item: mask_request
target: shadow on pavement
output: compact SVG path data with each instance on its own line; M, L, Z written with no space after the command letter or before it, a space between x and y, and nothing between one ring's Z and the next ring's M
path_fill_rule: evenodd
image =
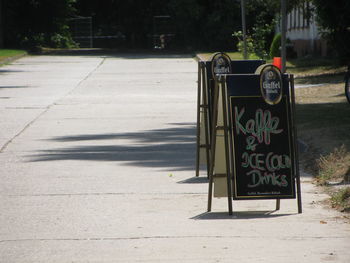
M246 219L267 218L273 218L286 216L295 215L293 214L275 214L273 213L277 211L275 210L271 210L273 211L235 211L234 210L233 215L229 215L228 212L206 212L196 216L195 216L190 219L199 220L213 220L242 219Z
M18 89L27 88L33 88L30 86L0 86L0 89L16 89L14 88Z
M18 70L14 70L4 69L0 69L0 74L16 73L20 72L24 72L26 71Z
M164 51L142 50L126 50L91 48L93 49L82 49L60 50L48 50L36 55L46 55L69 56L82 56L105 57L116 58L129 59L140 59L163 58L190 58L194 57L194 54L174 51Z
M194 170L195 164L195 136L196 131L194 123L179 123L173 128L149 130L140 132L105 134L94 134L90 135L84 134L76 136L53 137L50 141L62 142L62 145L68 145L68 147L54 149L42 150L36 154L29 156L32 162L71 160L100 161L125 162L123 165L128 165L146 167L155 167L173 171ZM105 140L116 140L123 139L129 140L125 144L118 142L118 145L112 141L108 145ZM91 141L93 145L81 145L80 141ZM103 141L103 145L96 145L96 141Z
M179 184L191 184L208 183L209 181L210 180L206 177L203 177L203 176L201 177L194 177L190 178L177 182Z
M104 140L108 140L125 139L132 140L137 143L159 143L164 142L193 143L195 142L196 124L194 123L170 123L171 126L177 126L173 128L149 130L140 132L119 133L103 134L84 134L72 136L53 137L48 141L65 142L92 141Z
M326 75L314 76L308 76L296 78L296 84L311 84L309 85L316 84L335 84L344 82L344 78L345 72L341 72L339 73Z

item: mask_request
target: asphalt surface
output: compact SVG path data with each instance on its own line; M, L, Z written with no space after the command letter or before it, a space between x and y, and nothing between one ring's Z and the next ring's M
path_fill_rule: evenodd
M194 59L185 55L75 55L28 56L0 68L0 238L0 263L20 262L242 262L350 262L350 225L343 220L341 214L326 208L321 202L327 197L311 184L311 177L303 173L302 180L303 213L298 215L296 200L281 200L281 210L274 211L275 201L234 201L234 215L227 215L227 199L213 199L213 212L206 213L208 186L204 171L199 178L195 178L195 136L197 80L197 65Z

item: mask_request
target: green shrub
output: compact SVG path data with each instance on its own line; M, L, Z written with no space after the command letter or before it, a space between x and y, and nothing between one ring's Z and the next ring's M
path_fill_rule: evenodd
M345 187L332 195L331 200L332 206L342 211L343 212L350 212L350 187Z
M237 38L238 40L237 46L237 50L242 53L242 57L243 57L244 49L244 44L243 35L242 31L237 31L232 34L232 36ZM248 60L250 56L252 54L254 54L254 49L253 40L248 34L246 37L247 51Z
M319 185L329 185L330 182L337 182L341 183L350 181L349 175L350 169L350 151L349 153L344 145L340 146L342 147L336 148L332 152L327 155L322 156L316 160L317 166L319 171L317 177L316 175L316 180Z
M275 22L270 23L272 24L257 24L251 29L250 33L248 32L246 36L247 49L248 57L252 54L256 54L260 59L268 59L269 57L268 51L269 47L269 39L271 39L271 34L272 34ZM243 52L244 44L243 39L243 35L241 31L237 31L232 34L233 37L237 38L238 42L237 47L238 51Z
M281 55L280 56L281 39L281 34L279 33L274 36L274 37L270 47L270 53L269 51L270 58L276 57L280 57Z
M65 35L57 33L55 33L51 36L50 41L50 46L54 47L55 48L72 48L77 47L77 46L70 36L69 34Z
M270 44L269 44L274 28L275 21L274 21L270 24L258 24L252 28L252 35L254 46L254 52L262 59L268 59L269 57L269 50Z
M34 34L26 36L23 37L21 43L20 41L20 46L26 49L33 50L37 47L41 47L44 46L45 42L45 34L43 33L36 33L38 34ZM19 38L21 38L20 36Z

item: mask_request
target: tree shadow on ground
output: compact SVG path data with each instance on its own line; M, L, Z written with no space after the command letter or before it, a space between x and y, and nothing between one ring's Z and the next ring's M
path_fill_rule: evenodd
M30 88L28 87L32 88L33 87L27 86L0 86L0 89L17 89Z
M74 136L55 137L48 140L53 141L60 142L64 145L69 145L66 147L45 150L41 150L36 154L29 156L31 162L55 161L71 160L98 161L120 162L124 165L128 165L144 167L163 168L166 170L174 171L193 170L195 166L196 138L196 131L194 123L176 123L173 128L149 130L140 132L121 133L109 134L85 134ZM104 144L96 145L97 140ZM86 142L91 142L91 145L86 145ZM114 140L118 140L118 145ZM105 141L110 141L108 145Z
M18 70L4 69L0 69L0 74L6 74L13 73L24 72L26 71Z
M305 172L302 173L302 177L314 178L319 172L318 162L321 156L326 156L332 153L336 149L343 145L350 151L350 139L349 135L350 123L350 105L345 100L345 95L343 94L330 95L333 96L342 96L344 102L296 104L296 116L299 139L303 141L307 147L305 152L300 151L299 162L300 160L301 167Z
M344 81L344 73L336 73L338 74L333 74L317 76L311 76L299 77L295 79L295 83L298 84L305 84L314 85L321 84L319 85L330 84L334 84L343 83Z
M350 148L350 142L349 138L348 133L350 126L350 106L347 102L341 102L337 103L325 103L303 104L296 104L296 117L298 130L298 134L306 133L309 134L313 133L315 138L323 137L327 139L326 141L335 146L333 147L337 147L340 145L337 145L339 141L346 146ZM341 94L344 98L345 101L345 95ZM324 145L319 145L320 148Z
M195 56L190 53L181 52L173 51L165 51L143 50L124 50L97 48L91 49L82 49L60 50L51 50L38 54L41 55L46 55L69 56L76 56L99 57L115 58L128 59L138 59L165 58L169 59L174 58L172 59L181 58L191 58Z
M193 177L177 182L179 184L199 184L208 183L209 181L210 180L206 177L201 176L203 177L201 177L200 176L196 177Z

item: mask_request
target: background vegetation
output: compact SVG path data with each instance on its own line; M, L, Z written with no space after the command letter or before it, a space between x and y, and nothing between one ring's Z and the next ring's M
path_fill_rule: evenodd
M327 38L329 44L332 48L333 54L339 57L346 63L350 62L350 17L349 13L350 11L350 0L339 0L335 2L327 0L312 0L313 4L314 4L318 22L323 29L323 36Z
M313 84L313 87L301 88L296 89L296 107L298 134L298 138L307 145L307 149L301 153L300 160L303 166L303 170L315 176L315 183L323 187L330 196L329 204L333 207L345 212L350 212L350 139L349 135L350 125L350 106L346 99L344 92L344 71L345 67L340 67L332 64L332 61L323 59L310 61L297 60L290 62L288 72L292 71L297 76L295 82L305 84Z
M139 48L153 48L152 36L154 28L153 16L168 15L172 18L169 23L169 33L175 34L170 43L170 48L182 50L196 50L211 51L215 50L236 51L240 36L241 24L241 8L239 0L222 0L218 1L204 0L170 0L166 1L158 0L63 0L0 0L0 48L20 48L31 49L39 46L52 47L74 47L69 28L69 22L71 18L85 16L92 17L93 25L93 34L97 36L110 35L122 37L118 47ZM275 32L275 27L280 9L280 0L245 0L246 8L247 33L252 44L252 52L261 57L268 57L270 46ZM288 10L304 2L312 2L316 8L320 24L325 29L325 33L334 45L334 49L340 54L349 57L349 17L348 13L350 2L346 0L342 0L336 4L327 0L288 0Z

